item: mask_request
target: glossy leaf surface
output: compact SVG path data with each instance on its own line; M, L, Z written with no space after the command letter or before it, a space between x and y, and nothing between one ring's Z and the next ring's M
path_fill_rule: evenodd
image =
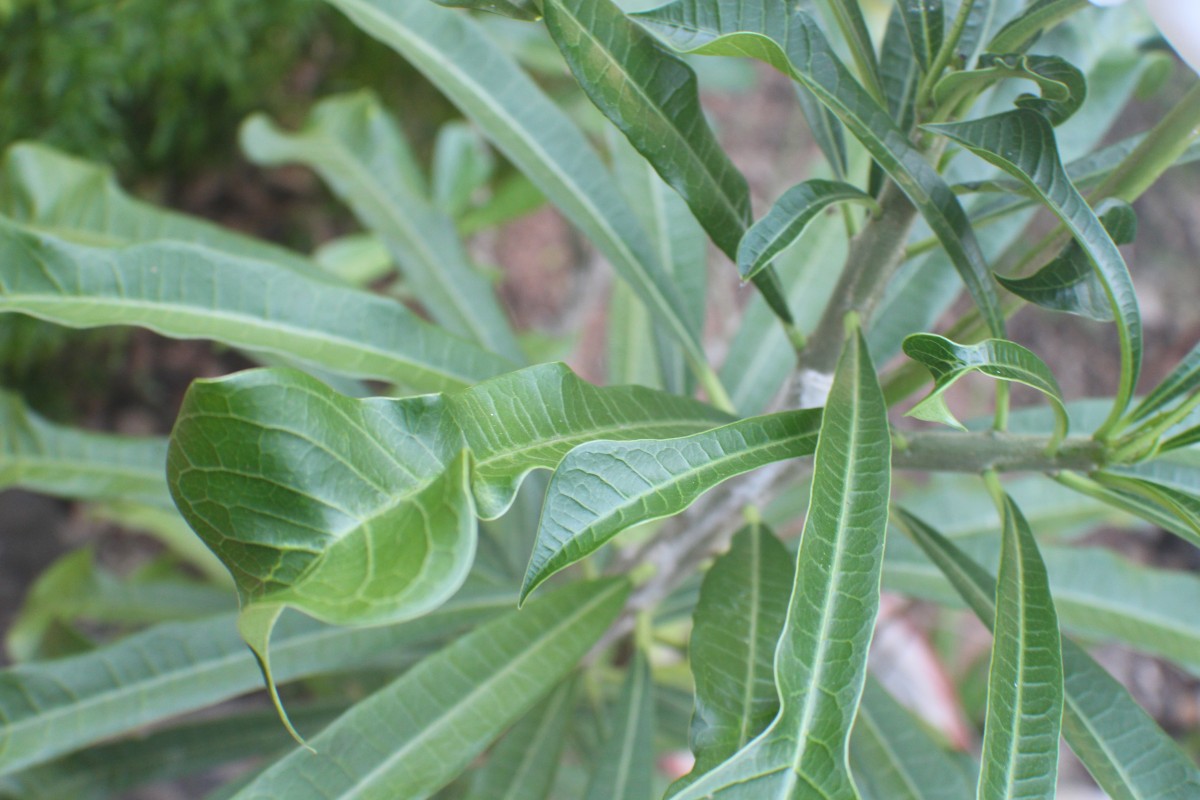
M813 179L793 187L778 199L766 215L749 229L741 240L737 253L738 268L743 279L751 278L769 265L778 254L795 243L817 216L835 203L854 202L875 206L874 199L855 187L845 183Z
M1161 797L1182 800L1200 787L1200 770L1136 703L1125 689L1076 644L1066 638L1062 643L1064 682L1063 736L1109 796L1123 800L1151 800ZM922 521L900 511L903 526L952 583L983 623L994 625L996 580L952 543Z
M789 590L794 578L793 560L784 545L763 525L750 525L735 535L728 552L720 556L704 577L694 615L694 625L689 646L689 659L695 682L696 705L689 739L696 761L692 772L672 788L679 790L735 754L772 722L779 710L779 696L774 682L774 654L787 614Z
M956 197L882 106L853 77L839 59L815 20L807 13L784 4L765 4L748 0L680 0L637 17L679 51L700 54L746 56L762 60L797 80L831 110L918 208L952 260L994 334L1003 336L1004 324L989 271L968 220Z
M597 756L597 760L590 778L585 800L650 800L653 792L655 719L654 714L654 688L648 658L639 650L627 667L625 680L607 727L609 734Z
M974 345L960 345L936 334L917 334L906 338L903 347L905 353L928 368L934 377L935 385L932 393L906 413L910 416L962 428L945 404L944 392L966 374L977 371L1000 380L1016 382L1039 390L1051 400L1056 415L1056 437L1061 440L1067 433L1069 420L1061 391L1053 374L1041 359L1031 351L1011 341L993 339Z
M426 798L448 783L511 724L557 685L615 619L629 590L624 582L577 583L488 623L426 659L392 683L352 708L311 741L316 754L300 748L274 765L236 795L239 800L365 798Z
M962 145L976 155L1025 183L1067 227L1084 250L1103 284L1116 320L1120 339L1122 366L1120 385L1112 413L1098 435L1102 436L1123 414L1132 398L1142 363L1143 331L1136 293L1125 261L1097 216L1071 182L1060 161L1053 129L1045 117L1031 110L1018 110L974 121L927 127Z
M798 567L786 620L775 656L775 672L782 709L769 728L728 760L674 795L675 800L715 797L801 799L817 796L836 798L857 798L845 754L865 680L867 653L877 613L890 483L890 438L884 401L861 334L855 332L849 339L836 372L816 454L812 498L797 559Z
M316 105L301 130L293 133L282 130L262 114L250 117L240 132L243 148L254 162L270 166L298 162L313 169L351 209L360 222L383 239L403 273L408 287L437 323L454 333L519 364L524 358L488 279L472 267L452 220L433 205L429 190L415 165L402 131L375 97L363 92L327 98Z
M997 280L1007 289L1023 299L1047 309L1074 314L1102 322L1114 322L1113 310L1103 285L1082 247L1074 240L1052 261L1033 275L1022 278L1009 278L997 275ZM1137 219L1133 209L1125 204L1116 204L1101 213L1100 219L1114 242L1119 245L1130 244L1136 235Z
M593 441L575 448L561 461L550 482L534 549L522 589L523 598L553 574L591 554L625 529L683 511L705 492L728 479L773 462L813 454L821 419L821 410L803 410L750 418L694 435L675 439L647 439L627 442Z

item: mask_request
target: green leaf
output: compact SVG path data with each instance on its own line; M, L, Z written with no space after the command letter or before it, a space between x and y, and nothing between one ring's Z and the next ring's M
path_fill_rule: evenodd
M985 48L990 53L1016 53L1023 52L1045 31L1060 23L1076 12L1088 6L1088 0L1036 0L1017 16L1005 24Z
M1081 70L1060 57L1016 54L1004 55L988 53L981 58L978 67L974 70L953 72L942 78L934 88L934 101L940 105L949 105L953 108L961 101L976 95L995 83L1012 79L1032 81L1040 88L1041 97L1023 93L1015 101L1016 106L1043 113L1055 127L1070 119L1082 106L1087 97L1087 82Z
M552 575L591 554L622 531L639 524L670 516L685 509L705 492L728 479L773 462L808 455L814 451L821 417L821 410L803 410L750 418L705 432L675 439L647 439L627 442L593 441L575 448L559 464L548 489L536 543L521 591L522 600Z
M495 161L491 152L476 130L466 123L450 122L440 128L434 145L431 196L436 207L453 218L459 219L470 207L473 195L487 185L495 171Z
M874 44L859 0L826 0L826 6L834 17L842 33L853 60L861 82L876 101L882 102L883 94Z
M877 614L890 484L890 438L885 404L862 335L856 331L849 338L834 379L817 449L811 502L797 560L797 572L784 628L774 660L781 710L770 727L727 761L672 796L674 800L714 797L733 798L857 798L845 756L866 674L866 658Z
M907 33L912 50L922 70L927 71L942 47L945 30L945 14L941 0L904 0L896 6Z
M1086 253L1102 283L1116 319L1120 342L1122 366L1120 384L1112 413L1097 435L1103 438L1123 415L1131 400L1141 368L1143 340L1142 324L1135 290L1124 259L1097 216L1072 184L1060 162L1054 132L1047 119L1037 112L1021 109L979 120L961 123L925 126L960 144L976 155L1025 183L1066 226Z
M1165 511L1171 522L1161 526L1200 548L1200 497L1144 475L1118 473L1111 471L1100 471L1091 475L1096 482L1119 495L1137 500L1120 506L1152 522ZM1158 513L1152 514L1140 513L1146 502Z
M159 625L83 655L44 663L15 666L0 672L0 775L37 764L118 734L127 733L175 715L203 708L259 688L263 681L254 657L236 633L234 614L199 621ZM328 627L295 615L284 616L275 633L272 652L274 677L280 683L323 673L357 667L386 652L446 637L463 627L511 607L512 592L470 585L440 609L419 620L396 626L357 630Z
M303 256L272 244L241 235L199 219L159 208L131 197L118 186L110 167L85 161L39 143L21 142L9 147L0 166L0 213L36 231L75 243L103 247L118 247L154 241L168 241L201 245L222 252L277 264L324 282L344 286Z
M1146 419L1155 413L1165 410L1176 402L1200 389L1200 344L1197 344L1177 365L1166 378L1137 405L1130 415L1130 419L1135 422Z
M4 433L0 440L0 488L21 488L63 498L85 500L127 500L162 508L171 506L162 467L166 456L166 440L159 438L136 438L97 433L56 425L31 411L20 396L0 389L0 428Z
M1180 511L1186 511L1186 507L1175 502L1160 493L1155 485L1125 477L1116 478L1122 485L1118 488L1112 485L1112 477L1102 484L1093 478L1070 472L1063 472L1053 477L1059 482L1081 493L1133 515L1167 531L1172 532L1200 548L1200 520L1190 519Z
M1125 689L1087 655L1085 651L1070 640L1062 640L1065 697L1062 734L1104 790L1116 800L1156 800L1161 797L1182 800L1200 787L1200 773L1192 762L1131 697ZM900 510L897 514L905 529L939 567L984 624L992 625L996 621L995 579L948 540L920 520Z
M473 776L468 800L545 800L549 795L567 739L568 729L574 713L575 680L568 679L510 730L489 754L485 766Z
M424 390L462 387L513 368L512 363L456 338L423 321L393 300L331 283L332 276L315 280L276 261L229 253L205 245L163 241L118 248L81 245L33 232L0 218L0 256L7 268L0 285L0 311L16 311L71 327L87 328L108 325L137 325L174 338L208 338L242 348L286 356L293 361L347 375L383 379Z
M294 134L283 131L262 114L251 116L242 127L241 144L251 161L268 167L297 162L312 168L351 209L362 224L382 238L405 277L407 285L436 322L451 332L519 364L524 357L487 279L472 267L451 218L436 208L412 160L403 132L371 93L359 92L325 99L315 106L303 128Z
M1023 299L1047 309L1074 314L1102 322L1114 322L1113 310L1103 286L1082 247L1073 240L1060 255L1032 276L1021 278L1008 278L997 275L997 280L1007 289ZM1137 217L1130 205L1116 201L1105 211L1101 211L1100 218L1113 241L1119 245L1131 243L1136 235Z
M977 371L1000 380L1019 383L1037 389L1050 399L1054 408L1056 422L1055 439L1060 442L1068 433L1069 419L1061 392L1056 379L1042 360L1031 351L1009 340L990 339L975 345L959 345L944 337L933 334L915 334L905 339L903 347L905 353L928 368L934 377L935 385L930 394L905 415L964 429L945 405L944 392L966 374Z
M874 97L859 84L840 61L812 16L781 3L765 5L749 0L678 0L670 5L636 16L678 51L701 54L749 56L760 59L797 80L835 114L920 211L950 257L995 336L1002 336L1005 326L989 271L967 217L951 190Z
M376 236L369 234L353 234L325 242L313 252L313 258L326 271L354 286L362 288L390 275L394 269L394 263L386 245Z
M778 199L766 215L752 226L742 239L737 252L738 269L743 279L751 278L770 265L777 255L795 243L814 220L831 205L843 202L858 202L877 209L878 205L871 196L848 184L817 179L812 179L793 187Z
M881 48L880 58L881 74L887 108L896 124L902 130L911 130L915 121L916 111L915 102L922 75L922 69L913 52L904 18L904 3L897 3L890 15ZM880 184L883 176L876 165L872 172L873 178L877 173ZM872 183L872 189L883 188Z
M864 800L963 800L972 796L973 788L947 752L925 729L923 723L894 699L875 680L868 678L850 742L850 764L858 790Z
M393 48L417 68L475 123L481 132L589 238L683 347L690 365L716 402L719 390L698 339L692 335L686 321L688 312L663 266L658 261L643 229L622 198L613 178L581 132L529 77L465 15L424 2L393 3L388 0L327 0L368 33Z
M697 760L691 773L671 787L677 792L733 755L771 724L779 709L779 696L774 683L774 651L784 626L789 588L795 576L792 559L784 545L763 525L751 525L735 534L729 551L718 558L704 577L694 615L694 624L689 646L689 659L695 682L695 710L690 733L690 746Z
M1052 800L1055 795L1063 703L1063 673L1061 639L1046 571L1027 521L1008 495L1004 497L1002 549L996 589L994 635L988 685L988 697L978 797L982 800L1021 798Z
M583 90L669 184L681 195L715 244L732 260L737 260L738 244L751 222L749 185L721 147L705 119L701 106L695 72L683 61L665 51L650 35L628 18L611 0L544 0L547 27ZM793 322L774 273L765 273L754 280L781 320Z
M373 797L424 799L448 783L510 725L560 682L617 617L629 589L623 581L572 584L528 606L486 624L418 664L399 679L358 704L311 741L316 755L300 748L271 767L235 796L241 800Z
M85 621L120 626L146 625L160 622L201 618L233 609L232 600L224 588L177 577L146 577L135 575L123 578L97 566L92 549L82 548L61 557L41 574L26 596L19 614L12 621L4 638L8 653L15 661L29 661L39 656L43 637L57 624Z
M59 760L0 778L0 798L7 800L100 800L129 796L124 793L146 784L174 780L215 769L256 756L272 756L285 751L292 742L281 728L275 713L255 710L158 729L151 735L135 735L116 742L101 744ZM292 717L305 729L318 729L333 719L344 707L344 703L324 703L297 706L292 709Z
M537 0L432 0L437 4L442 6L464 8L489 12L521 20L529 21L538 19L541 15L539 11Z
M654 689L649 662L645 654L637 650L627 670L623 688L608 725L609 734L596 758L596 763L591 775L585 800L649 800L653 792L655 722L654 715Z

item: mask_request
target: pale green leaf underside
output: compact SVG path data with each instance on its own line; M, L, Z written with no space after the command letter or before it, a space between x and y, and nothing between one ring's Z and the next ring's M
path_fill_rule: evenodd
M166 440L158 438L136 438L91 432L55 425L29 409L18 395L0 390L0 488L20 488L66 498L84 500L131 501L159 507L171 507L163 470L166 454Z
M392 0L327 0L361 28L405 57L470 118L479 128L573 223L579 226L679 342L694 369L702 369L705 359L698 339L690 332L682 300L608 171L579 129L514 62L466 15L425 2L396 2Z
M968 220L955 195L881 105L854 78L839 59L815 20L807 13L784 3L762 3L755 0L681 0L636 17L678 51L700 54L744 56L760 59L799 81L841 120L920 211L943 245L995 336L1003 336L1004 324L990 273Z
M820 410L804 410L751 418L678 439L648 439L624 442L592 441L571 451L558 466L548 488L536 542L521 592L523 598L556 572L584 558L627 528L681 512L706 491L726 480L775 461L811 455L815 447L821 415Z
M1065 700L1062 731L1068 743L1107 793L1116 800L1185 800L1200 790L1200 770L1132 699L1130 694L1073 641L1062 640ZM901 512L900 517L906 530L940 568L984 624L995 624L995 579L958 548L920 520Z
M237 635L234 614L199 621L160 625L84 655L43 663L12 667L0 672L0 775L43 762L114 735L130 732L175 715L203 708L261 687L262 676L251 652ZM461 627L512 607L511 591L481 590L471 584L440 609L420 619L393 627L362 629L332 628L296 615L283 617L275 632L272 655L275 680L281 683L312 675L359 667L380 655L400 647L411 647L446 636Z
M413 162L402 132L374 96L362 92L325 99L316 105L302 130L292 134L281 130L262 114L251 117L243 126L240 140L251 160L268 166L297 161L314 169L365 225L380 236L401 268L411 291L437 322L451 332L517 363L524 359L511 328L494 295L489 281L471 266L452 220L434 207Z
M915 334L904 339L904 353L929 369L935 380L934 388L929 395L906 413L910 416L962 428L946 406L943 393L962 377L972 372L979 372L1000 380L1020 383L1038 390L1050 399L1055 413L1057 439L1061 440L1068 433L1069 419L1060 388L1053 374L1041 359L1031 351L1011 341L992 339L973 345L960 345L944 337L932 334Z
M609 582L575 584L488 623L426 659L392 683L352 708L311 741L316 754L300 748L268 769L234 797L240 800L304 800L426 798L448 783L510 725L562 680L617 616L628 593L627 583Z
M705 797L802 800L813 797L857 799L846 757L846 746L856 715L866 673L866 657L877 613L890 483L890 441L886 408L862 335L856 331L849 339L836 373L816 453L812 498L797 560L798 567L788 612L774 660L781 710L770 727L727 761L672 796L673 800L697 800Z
M1045 114L1055 126L1062 124L1079 110L1086 98L1086 79L1080 70L1060 57L1014 54L1004 55L984 54L976 70L952 72L940 80L934 91L934 99L939 105L956 101L981 92L991 84L1010 79L1023 79L1035 83L1041 91L1041 97L1024 94L1017 98L1016 105Z
M71 327L89 328L110 325L137 325L174 338L206 338L247 349L288 357L295 362L345 375L386 380L422 390L459 388L513 369L513 364L427 324L394 300L308 277L282 262L226 252L207 245L163 241L120 247L101 247L77 244L0 219L0 258L6 266L0 281L0 311L20 312Z

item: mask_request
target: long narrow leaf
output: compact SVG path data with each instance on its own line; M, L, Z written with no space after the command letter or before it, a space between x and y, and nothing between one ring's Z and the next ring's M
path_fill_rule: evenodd
M679 51L702 54L750 56L764 61L799 81L840 119L916 206L946 250L993 333L1003 337L1004 322L990 274L966 215L948 186L881 105L854 78L838 58L816 22L808 14L783 3L766 4L749 0L680 0L637 17Z
M560 682L616 618L628 592L627 584L617 581L575 584L484 625L425 660L386 687L355 706L311 741L316 754L300 748L274 765L236 795L238 800L368 798L426 798L448 783L511 724Z
M608 727L609 735L597 757L597 762L592 772L585 800L651 800L654 766L654 688L648 660L643 652L638 651L628 667L625 682Z
M534 549L522 588L522 599L555 573L594 552L625 529L680 512L708 490L730 478L776 461L810 455L816 446L821 410L804 410L752 418L684 438L617 442L597 441L579 446L563 459L551 480Z
M890 438L884 401L862 336L856 331L849 339L836 373L816 455L812 499L797 560L797 573L785 625L774 660L781 710L769 728L727 761L672 796L674 800L695 800L708 797L798 800L819 796L836 800L857 798L845 755L866 675L866 657L877 615L890 482Z
M1132 699L1128 692L1074 642L1063 640L1064 696L1063 736L1104 790L1116 800L1184 800L1200 790L1200 770ZM903 526L952 583L983 623L995 624L995 578L924 522L901 511L899 517Z
M284 132L262 115L253 116L242 126L241 145L255 162L269 166L298 161L314 169L365 225L381 237L403 272L408 285L436 322L456 334L519 364L524 358L488 280L471 266L452 220L434 207L424 186L413 185L411 157L401 131L373 95L358 93L325 99L314 108L304 128L295 133Z

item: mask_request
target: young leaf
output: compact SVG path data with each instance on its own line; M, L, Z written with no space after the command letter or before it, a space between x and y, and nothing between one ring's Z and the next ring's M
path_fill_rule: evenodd
M977 371L1000 380L1015 382L1037 389L1049 398L1054 408L1056 421L1055 438L1061 441L1068 431L1069 420L1061 392L1056 379L1041 359L1029 350L1011 341L994 339L975 345L959 345L944 337L932 334L916 334L906 338L903 347L905 353L928 368L935 379L934 389L927 397L907 412L909 416L962 428L945 404L944 392L966 374Z
M653 791L655 722L654 717L654 688L649 663L644 653L638 650L629 665L620 697L608 726L609 735L596 759L596 764L592 772L585 800L649 800Z
M1046 571L1027 521L1010 498L1005 496L1001 557L997 585L994 637L989 676L987 710L978 796L981 800L1052 799L1055 795L1063 701L1063 674L1061 640Z
M451 218L459 219L470 206L473 195L487 185L495 171L495 161L490 150L474 128L464 122L448 122L440 128L435 142L432 163L431 197L435 206Z
M1036 0L1014 18L1005 24L985 48L990 53L1022 53L1046 30L1060 23L1076 12L1088 6L1088 0Z
M968 122L926 126L931 130L946 136L1026 184L1071 232L1088 256L1103 284L1115 317L1119 334L1122 364L1119 390L1109 418L1096 434L1102 438L1116 425L1131 401L1141 367L1143 342L1142 324L1135 290L1124 259L1097 216L1072 184L1061 164L1053 129L1047 119L1038 112L1022 109Z
M922 70L927 71L942 46L944 36L945 14L941 0L904 0L896 6L908 35L912 50Z
M890 15L881 48L880 62L886 106L899 130L910 130L913 126L916 114L915 101L922 74L922 69L913 52L904 19L904 3L898 3ZM878 178L871 188L875 190L872 194L876 196L882 185L883 173L878 171ZM873 176L879 168L873 165Z
M1200 519L1188 519L1187 506L1176 502L1168 495L1164 494L1153 484L1122 476L1114 480L1111 476L1103 482L1096 480L1100 476L1089 477L1071 472L1063 472L1053 477L1061 483L1081 493L1135 516L1176 535L1200 547Z
M1200 548L1200 497L1155 479L1141 475L1108 471L1099 471L1090 476L1099 484L1125 497L1133 496L1144 503L1148 503L1160 513L1165 511L1172 522L1162 527L1175 533ZM1140 513L1140 504L1132 503L1121 506L1154 522L1154 516Z
M158 507L171 507L162 468L166 455L166 440L159 438L134 438L73 429L54 424L30 410L19 395L0 390L0 460L0 488L19 488L71 499L94 500L126 500Z
M811 502L797 560L797 572L784 628L774 659L781 709L771 726L731 758L674 795L672 800L697 800L701 798L787 798L797 800L818 796L838 800L857 797L845 755L866 676L866 657L877 613L890 483L890 438L884 401L862 335L855 330L848 341L835 376L817 449Z
M1082 247L1073 240L1060 255L1032 276L1021 278L1009 278L997 275L997 280L1007 289L1023 299L1047 309L1074 314L1102 322L1114 322L1113 310L1100 280ZM1100 218L1113 241L1119 245L1131 243L1136 235L1137 219L1131 206L1115 201L1107 210L1100 212Z
M545 0L546 26L586 94L685 201L715 244L732 260L737 260L738 244L751 222L749 186L720 146L703 115L695 73L687 64L664 50L610 0ZM793 322L774 273L765 273L754 280L785 324Z
M299 162L314 170L351 209L362 224L382 238L418 301L438 323L450 331L517 364L525 359L487 278L472 267L452 220L435 207L414 163L403 133L372 94L360 92L328 98L315 105L304 127L294 134L283 131L262 114L251 116L241 128L241 143L249 158L259 164L271 166Z
M703 493L730 478L776 461L810 455L815 448L821 416L820 410L802 410L746 419L712 430L677 439L651 439L624 442L596 441L581 445L570 452L559 465L550 482L535 545L520 594L523 599L555 573L593 553L619 533L633 526L682 512Z
M568 730L575 711L575 679L568 679L512 728L489 754L485 766L474 774L467 800L544 800L549 795L567 739Z
M331 276L313 279L282 262L235 254L204 245L162 241L117 248L75 244L46 234L37 234L0 218L0 258L7 267L0 284L0 311L16 311L72 327L87 328L108 325L138 325L172 338L208 338L242 348L286 356L296 362L346 375L387 380L422 390L460 388L514 368L511 362L452 336L418 318L397 301L335 284Z
M784 3L763 4L749 0L678 0L670 5L636 16L677 50L688 53L755 57L799 81L839 118L919 210L944 247L995 336L1003 336L1004 322L988 268L965 213L951 190L874 97L859 84L841 62L813 17Z
M738 246L737 261L739 271L743 279L751 278L770 265L776 256L796 242L814 219L834 203L855 202L878 208L873 198L850 184L816 179L812 179L793 187L778 199L766 215L748 230Z
M266 800L270 798L361 798L365 797L426 798L448 783L511 724L560 682L610 625L621 609L629 589L623 581L572 584L538 601L484 625L426 659L392 683L352 708L311 741L316 755L300 748L271 767L236 795L237 800Z
M862 800L963 800L973 795L973 785L968 784L967 777L942 746L925 729L923 723L894 699L874 680L868 678L850 742L850 766Z
M1152 415L1169 407L1176 401L1200 389L1200 344L1197 344L1177 365L1166 378L1137 405L1130 415L1131 421L1137 422L1148 418Z
M993 84L1012 79L1032 81L1040 88L1041 97L1023 93L1014 101L1017 106L1042 113L1057 127L1073 116L1083 104L1087 95L1087 82L1081 70L1058 56L1015 55L984 54L976 70L952 72L939 81L934 90L934 101L940 105L956 104L963 99L977 95Z
M1063 639L1064 693L1063 736L1104 790L1116 800L1183 800L1200 788L1200 772L1192 762L1115 680L1074 642ZM996 622L996 580L962 551L922 521L900 509L898 519L909 534L944 573L979 618L989 626Z
M326 0L371 35L401 53L474 122L482 133L574 223L579 226L682 346L692 368L715 401L722 392L709 367L698 338L693 335L686 321L688 314L677 291L603 163L578 128L514 62L466 15L425 2L394 3L387 0Z
M671 791L677 792L736 753L769 725L779 710L779 696L775 686L773 655L787 615L787 596L795 574L792 559L783 544L763 525L751 525L735 534L729 551L718 558L704 577L694 615L694 625L689 646L689 659L695 682L695 710L690 733L690 746L697 760L691 773L674 784Z
M193 622L163 624L79 656L8 668L0 673L0 775L52 759L117 734L128 733L171 717L215 704L261 687L262 678L254 657L236 633L234 614ZM283 617L274 633L272 658L277 683L359 666L388 651L435 641L512 606L511 590L481 589L471 583L442 608L418 620L391 627L363 629L332 628L294 614Z

